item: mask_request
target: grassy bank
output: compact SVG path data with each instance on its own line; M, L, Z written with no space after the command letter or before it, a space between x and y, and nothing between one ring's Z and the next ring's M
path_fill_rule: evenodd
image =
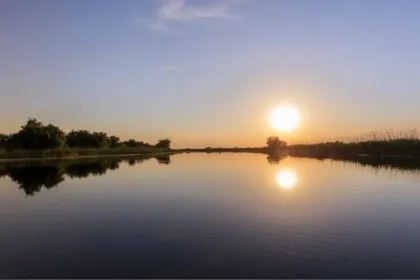
M331 142L303 145L292 145L288 147L289 154L293 156L300 156L332 158L349 157L360 155L375 157L420 157L420 140L416 139L395 139L397 140L368 141L347 143L341 142Z
M298 156L322 158L335 158L352 157L357 155L361 155L373 157L420 157L420 139L419 135L415 129L407 129L403 130L387 130L370 132L359 136L340 140L342 141L333 141L321 143L294 145L288 146L288 153L293 156Z
M120 155L137 154L154 155L152 154L166 153L171 152L171 149L163 148L129 147L123 147L119 148L97 149L70 149L48 150L23 150L1 151L0 154L0 159L21 159L44 158L59 158L61 157L66 158L68 157L95 156Z

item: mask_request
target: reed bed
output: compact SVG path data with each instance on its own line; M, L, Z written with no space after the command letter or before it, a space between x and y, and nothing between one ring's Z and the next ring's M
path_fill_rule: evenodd
M356 136L352 137L345 137L337 139L332 139L327 142L322 142L310 144L301 144L288 146L289 153L295 156L332 157L364 156L397 157L420 157L420 140L418 130L411 128L409 129L394 130L390 129L374 131Z

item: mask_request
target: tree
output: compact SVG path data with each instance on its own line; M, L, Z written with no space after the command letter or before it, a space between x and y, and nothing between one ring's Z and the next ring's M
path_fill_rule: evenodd
M10 137L10 141L11 141L14 149L38 150L47 149L58 149L63 148L66 144L66 140L65 133L59 128L51 124L46 126L39 122L34 118L29 118L26 125L22 126L20 131Z
M60 149L65 147L76 148L113 148L121 146L121 145L129 147L162 148L170 148L171 141L168 139L162 139L155 145L154 145L133 139L127 141L121 142L119 137L115 136L109 136L104 132L91 132L87 130L72 130L66 134L58 127L51 124L45 125L37 120L36 118L29 118L26 124L22 126L18 132L8 135L0 134L0 150L12 150L17 149L32 150L55 149Z
M6 150L10 150L8 151L15 149L19 149L20 147L19 148L17 133L14 133L9 135L6 143Z
M162 139L158 141L158 143L154 146L157 148L166 148L170 149L171 140L167 138L166 139Z
M109 139L110 144L110 148L114 148L119 146L120 144L120 138L116 136L110 136Z
M9 136L5 134L0 134L0 151L6 149L7 147L8 142L9 140Z
M125 145L129 147L134 147L138 146L138 145L137 141L133 139L129 139L129 140L124 142Z
M72 130L66 135L67 141L68 146L72 148L87 148L91 146L92 145L89 132L85 130Z
M108 137L106 133L102 132L93 132L94 142L94 147L97 148L109 148L110 144L109 138Z
M153 147L153 145L141 141L137 141L133 139L129 139L129 140L122 142L121 144L128 147L149 147L147 148Z
M71 130L67 135L67 142L69 147L84 148L106 148L110 147L111 142L111 138L107 136L107 134L103 132L94 132L92 133L86 130ZM113 139L116 140L120 139Z
M268 137L266 141L267 148L269 148L271 150L279 149L281 148L285 148L287 145L287 143L283 141L280 140L279 137L270 136L272 137Z
M154 146L148 143L146 143L142 141L136 143L139 145L137 146L142 147L148 147L149 148Z
M59 128L51 124L47 125L49 126L44 126L43 129L47 136L45 144L47 148L60 149L66 146L67 143L65 133Z

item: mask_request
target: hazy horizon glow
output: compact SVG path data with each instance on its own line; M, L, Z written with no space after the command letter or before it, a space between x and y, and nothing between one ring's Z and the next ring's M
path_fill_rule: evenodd
M420 2L413 0L365 0L346 1L324 0L264 0L236 0L216 1L188 0L137 1L89 0L2 0L0 6L0 132L10 133L17 130L30 117L68 129L87 129L152 142L163 137L171 138L175 147L236 146L263 146L267 136L276 135L290 142L307 142L362 133L376 129L414 127L419 128L420 80L420 32ZM267 116L274 107L284 103L293 105L299 110L300 124L297 130L289 134L274 131L267 122Z

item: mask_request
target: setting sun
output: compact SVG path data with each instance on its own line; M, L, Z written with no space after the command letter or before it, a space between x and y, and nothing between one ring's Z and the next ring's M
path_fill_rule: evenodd
M270 125L274 128L281 131L288 132L294 131L298 126L299 124L299 115L298 111L294 108L289 106L280 106L271 112L269 117Z

